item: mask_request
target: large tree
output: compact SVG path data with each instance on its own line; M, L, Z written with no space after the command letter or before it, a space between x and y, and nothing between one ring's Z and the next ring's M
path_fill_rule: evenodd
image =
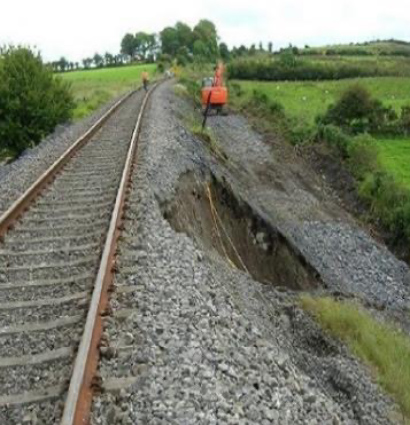
M85 69L89 69L90 68L93 61L93 59L91 58L85 58L82 60L83 66Z
M220 56L224 61L228 61L230 56L230 54L229 49L226 43L223 42L219 44L219 52Z
M69 66L69 62L68 61L65 57L61 57L58 62L58 65L59 69L61 72L65 72Z
M218 37L215 25L210 20L201 20L193 29L188 25L179 21L172 27L166 27L160 32L159 37L162 55L168 55L175 58L182 63L192 60L192 56L196 56L204 60L216 60L219 55ZM126 34L122 39L121 48L121 52L133 57L137 56L142 59L147 60L153 59L158 52L157 39L155 35L143 32L139 32L134 35L130 34ZM222 45L223 55L226 57L227 50Z
M121 42L121 53L127 55L132 59L134 56L136 47L136 43L135 38L133 34L127 33L123 38Z
M192 29L187 25L178 21L174 27L167 27L160 33L160 37L162 48L162 53L176 58L180 64L184 64L191 60L193 50L194 38Z
M209 60L216 60L218 53L218 37L215 25L211 21L207 20L201 20L194 28L193 32L194 40L194 55L199 53L205 58Z
M180 46L179 42L178 33L176 29L172 27L165 27L160 33L160 37L162 49L162 53L168 54L172 56L175 56Z
M105 65L108 66L112 66L114 63L114 55L108 52L106 52L104 56Z
M93 57L93 60L96 67L99 68L103 66L104 64L104 58L100 55L101 54L95 53Z
M156 46L156 39L155 34L152 34L143 32L139 32L134 36L135 44L135 53L142 59L146 60L149 56L153 56L155 54Z
M194 40L193 32L191 28L186 24L182 22L177 22L175 26L176 34L178 40L179 46L179 48L184 47L188 49L188 50L192 52Z

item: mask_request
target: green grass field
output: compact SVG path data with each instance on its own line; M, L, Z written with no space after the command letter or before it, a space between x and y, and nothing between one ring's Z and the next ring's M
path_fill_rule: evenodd
M245 90L245 95L237 100L244 106L255 88L267 94L269 98L280 102L284 107L287 114L297 118L308 125L312 125L317 115L325 112L329 105L333 103L344 89L350 85L358 82L368 88L375 97L379 99L385 104L393 106L398 113L403 105L410 105L410 78L404 77L381 77L377 78L369 78L319 82L271 82L235 81ZM381 164L400 181L410 188L410 138L400 137L402 138L385 138L376 140Z
M380 41L375 41L357 44L344 44L315 47L306 48L301 50L302 54L320 54L325 55L330 53L331 55L339 53L357 55L361 52L368 55L410 55L410 43L390 40L382 40Z
M350 79L334 81L312 82L279 82L235 81L242 87L245 92L245 97L240 102L245 104L247 96L248 98L254 89L260 90L267 94L270 98L279 102L284 106L286 112L290 115L301 119L307 124L313 124L315 117L319 114L324 113L329 105L334 102L343 90L352 84L359 83L367 87L373 95L381 100L387 105L391 105L399 112L401 107L405 105L410 105L410 78L406 77L380 77L376 78Z
M64 80L71 83L77 105L74 111L74 119L77 120L86 116L114 97L131 89L138 87L141 83L141 72L146 69L152 78L156 71L156 64L149 64L147 65L137 65L114 68L107 68L92 70L68 72L60 75Z
M410 169L409 165L410 161L410 138L394 138L384 139L377 139L377 146L379 153L379 158L382 166L389 170L396 178L399 181L403 183L410 188Z

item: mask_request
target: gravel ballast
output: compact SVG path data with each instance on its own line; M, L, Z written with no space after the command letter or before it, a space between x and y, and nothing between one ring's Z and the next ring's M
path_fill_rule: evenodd
M127 99L81 149L77 151L65 168L43 192L41 197L16 221L0 243L0 287L2 294L0 306L0 338L2 343L0 361L0 423L10 425L18 424L43 425L59 423L55 416L61 409L61 402L65 397L71 377L76 351L82 335L104 241L122 174L124 163L144 96L144 92L137 92ZM58 149L54 145L52 154L47 160L44 150L38 149L42 162L50 159ZM30 184L28 175L22 171L21 185ZM16 187L10 184L9 197Z
M7 210L7 209L45 170L81 136L109 110L121 97L121 96L108 103L88 117L76 123L63 125L58 126L53 133L48 136L38 145L32 149L28 149L15 161L7 165L0 165L0 215Z
M229 183L232 189L294 241L307 232L311 238L324 237L326 226L318 234L305 229L320 218L343 218L344 214L331 205L316 213L313 206L320 208L320 199L285 177L276 183L284 202L275 209L280 193L269 194L270 187L265 177L264 184L255 185L269 159L269 150L262 148L260 164L253 157L258 155L258 137L251 154L241 143L252 144L254 134L242 119L223 117L225 136L235 129L231 142L220 141L230 161L224 165L218 164L204 144L190 135L175 111L184 113L185 103L173 95L171 82L159 87L152 97L141 138L118 259L116 291L111 301L111 316L105 321L100 375L107 390L93 400L92 425L127 424L330 424L392 424L393 404L372 381L369 372L351 356L341 344L327 337L298 306L296 293L289 291L278 292L274 286L258 283L247 274L231 266L213 250L208 251L184 233L177 233L164 216L164 205L174 200L181 175L190 173L206 183L211 173ZM397 261L387 260L384 271L399 279L404 266ZM121 388L109 389L113 378L131 378ZM319 243L316 252L306 243L303 248L305 257L321 255ZM333 265L323 256L323 265L313 264L319 272ZM295 199L284 191L284 187L303 198ZM230 120L237 120L241 128L230 127ZM323 273L323 277L331 286L331 275ZM120 296L123 287L130 288L126 296ZM298 234L294 234L297 222L302 225ZM236 176L242 155L244 164ZM302 211L304 198L309 211ZM264 205L262 193L269 200ZM336 238L338 233L327 233Z

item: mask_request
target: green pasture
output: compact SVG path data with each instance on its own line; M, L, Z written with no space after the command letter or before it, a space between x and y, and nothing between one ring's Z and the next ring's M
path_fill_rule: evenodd
M387 105L392 105L399 113L401 107L405 105L410 105L410 78L406 77L380 77L376 78L346 79L345 80L312 82L313 81L297 82L271 82L249 81L234 81L241 86L245 93L244 99L240 100L242 104L247 100L255 88L267 94L272 100L276 100L284 106L286 112L290 115L301 119L307 124L313 124L316 116L325 112L328 106L333 103L344 89L353 84L359 83L367 87L375 97L380 99Z
M141 83L141 73L145 70L153 77L156 71L156 64L145 64L143 65L135 65L112 68L106 68L68 72L60 75L63 79L71 83L74 95L77 105L74 111L74 120L80 119L86 116L114 97L131 89L138 87Z
M241 86L245 93L241 98L235 100L245 106L254 89L262 91L268 95L270 99L280 102L284 107L287 114L301 120L308 125L313 125L316 116L325 112L329 105L333 103L344 89L352 84L359 83L367 87L375 97L379 99L385 104L393 106L398 113L403 105L410 105L410 78L400 77L379 77L377 78L351 79L335 81L311 82L269 82L247 81L234 81ZM377 138L380 163L400 181L404 183L410 188L410 138L402 137L398 138Z
M379 154L379 159L383 167L387 169L395 176L397 180L403 183L410 188L410 138L400 137L402 138L381 138L376 141Z
M310 54L333 55L344 54L342 55L350 54L362 57L365 54L374 56L393 55L410 55L410 43L393 40L385 40L383 41L376 41L359 44L346 44L332 45L317 47L310 47L301 50L302 54Z

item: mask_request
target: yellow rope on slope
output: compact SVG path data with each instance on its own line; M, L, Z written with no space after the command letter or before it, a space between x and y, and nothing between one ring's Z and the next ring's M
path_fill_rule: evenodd
M220 225L225 235L241 264L244 270L249 273L247 268L229 235L224 226L222 220L219 215L214 205L213 201L210 187L208 182L207 187L207 192L210 203L211 208L211 212L216 229L221 242L221 246L228 261L232 266L236 268L236 266L233 262L228 255L223 242L218 226L217 222L218 220Z

